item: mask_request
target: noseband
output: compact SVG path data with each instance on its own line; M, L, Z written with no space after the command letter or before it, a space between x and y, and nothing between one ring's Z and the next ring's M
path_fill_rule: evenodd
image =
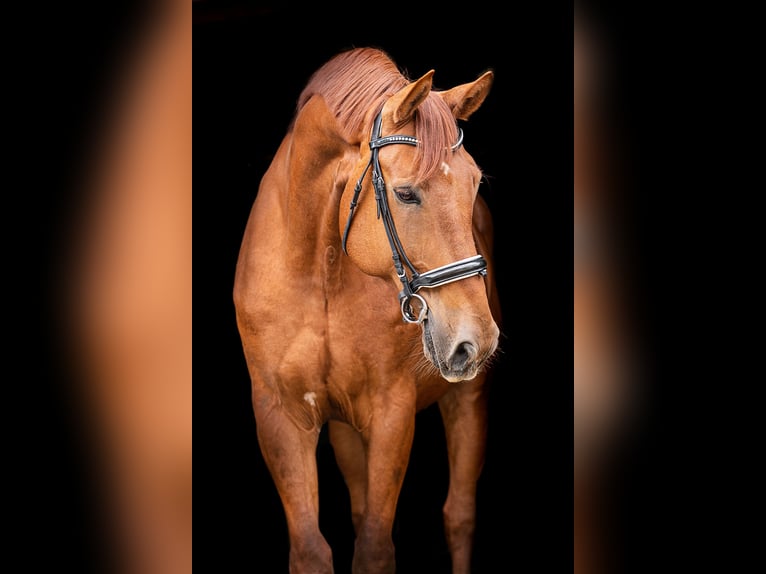
M353 216L367 171L372 165L372 180L377 206L377 217L382 220L391 249L395 270L402 284L402 289L399 294L400 308L405 321L411 323L420 323L426 318L428 307L424 298L416 293L423 288L433 288L477 275L487 276L487 264L482 255L475 255L425 272L419 273L406 254L398 235L388 203L385 183L379 161L379 149L387 145L402 144L418 146L418 139L409 135L392 135L381 137L382 110L374 120L369 146L371 150L370 159L356 184L342 240L342 250L346 253L346 244ZM450 148L455 152L463 143L463 131L459 128L458 141ZM413 299L417 300L420 309L416 312L412 305ZM410 270L408 275L405 266Z

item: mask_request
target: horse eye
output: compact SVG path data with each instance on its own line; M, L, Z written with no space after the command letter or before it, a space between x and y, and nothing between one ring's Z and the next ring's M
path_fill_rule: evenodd
M416 192L412 188L406 187L401 187L399 188L394 188L394 192L398 200L404 203L410 203L419 204L420 200Z

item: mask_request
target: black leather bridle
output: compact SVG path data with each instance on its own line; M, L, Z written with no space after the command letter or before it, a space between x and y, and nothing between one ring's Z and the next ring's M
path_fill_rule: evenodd
M371 150L370 159L356 183L348 217L342 239L342 247L345 254L347 240L352 220L362 187L363 180L372 165L372 180L377 206L377 217L382 220L391 249L394 266L403 287L399 294L400 307L404 320L410 323L421 323L426 317L428 309L427 303L417 292L423 288L433 288L477 275L487 276L487 264L482 255L475 255L425 272L419 273L407 256L398 235L388 203L386 188L379 160L379 149L384 146L394 144L419 145L416 137L408 135L392 135L381 137L382 111L374 119L369 146ZM463 143L463 131L458 127L459 132L458 141L450 148L455 152ZM420 308L417 314L412 306L412 299L417 299ZM411 277L406 274L405 265L409 269Z

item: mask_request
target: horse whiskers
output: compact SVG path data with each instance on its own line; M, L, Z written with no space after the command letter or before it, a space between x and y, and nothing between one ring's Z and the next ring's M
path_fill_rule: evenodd
M484 370L490 370L495 363L499 360L499 355L504 353L504 350L498 346L493 352L493 353L486 358L483 363L481 369Z
M416 344L414 340L405 361L410 365L410 369L415 377L422 377L441 376L439 368L428 359L424 352L422 345L419 340ZM483 360L479 372L491 370L492 366L500 359L500 355L504 353L504 349L498 345L492 353Z
M425 355L420 337L419 335L415 341L414 339L405 361L410 365L410 369L415 377L439 375L439 370Z
M482 366L482 370L490 370L494 366L496 362L500 360L500 355L505 355L505 350L499 342L494 350L483 362ZM500 330L499 340L507 338L505 334Z
M413 357L412 370L413 374L418 378L428 376L438 376L439 372L438 368L425 356L421 349L419 349L417 357Z

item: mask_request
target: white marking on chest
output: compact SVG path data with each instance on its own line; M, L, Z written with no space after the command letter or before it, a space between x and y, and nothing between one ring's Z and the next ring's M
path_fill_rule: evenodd
M317 406L316 405L316 393L314 392L306 392L303 396L304 400L308 403L313 407Z
M442 162L441 165L441 170L445 176L449 175L450 170L450 166L445 162Z

